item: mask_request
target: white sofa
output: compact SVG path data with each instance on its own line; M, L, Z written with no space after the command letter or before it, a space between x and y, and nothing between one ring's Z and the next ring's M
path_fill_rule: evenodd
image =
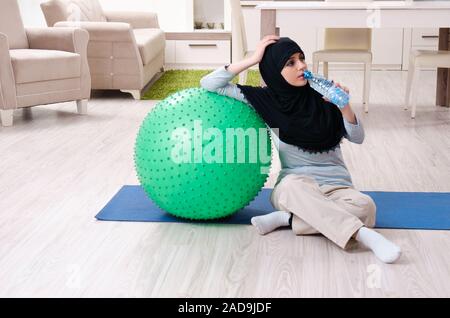
M89 31L88 58L92 82L92 89L117 89L131 93L136 99L140 98L143 89L158 72L163 71L165 44L165 34L159 27L157 14L148 12L104 12L97 0L52 0L40 4L48 26L62 27L77 26Z

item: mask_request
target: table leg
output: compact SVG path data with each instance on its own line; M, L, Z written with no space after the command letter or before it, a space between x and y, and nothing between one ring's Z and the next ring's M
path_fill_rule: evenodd
M261 10L261 17L260 21L261 23L260 28L260 32L261 40L264 36L269 35L276 34L276 10Z
M441 106L450 107L450 74L449 69L445 68L438 68L437 77L436 100L436 105ZM444 50L449 51L449 28L439 28L439 45L438 50Z
M261 10L260 27L260 36L261 40L264 36L268 35L272 35L274 34L279 35L279 29L276 28L276 10ZM266 86L265 82L264 81L260 75L260 86L262 87Z

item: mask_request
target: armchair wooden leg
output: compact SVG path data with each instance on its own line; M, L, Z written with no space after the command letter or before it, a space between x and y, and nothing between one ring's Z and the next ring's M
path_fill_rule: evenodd
M415 73L415 67L414 63L410 63L409 66L408 70L407 83L405 95L404 110L407 110L410 104L411 98L411 89L412 83Z
M140 100L141 98L141 91L139 90L119 90L122 92L126 93L130 93L133 97L136 100Z
M87 106L88 100L84 99L86 100L78 100L76 101L77 105L77 108L78 114L83 115L87 114Z
M10 109L6 110L0 109L0 115L2 126L6 127L14 125L13 124L13 109Z

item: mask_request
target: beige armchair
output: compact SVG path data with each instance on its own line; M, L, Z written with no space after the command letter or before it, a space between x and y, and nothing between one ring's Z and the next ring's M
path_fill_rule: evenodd
M87 110L87 99L89 99L91 86L87 57L88 34L85 30L70 28L51 29L47 28L24 28L18 5L16 0L2 0L0 15L0 117L3 126L11 126L13 122L13 111L18 108L69 101L77 101L78 113L85 114Z
M164 69L165 34L159 27L157 14L148 12L103 12L97 0L76 0L74 5L74 0L52 0L41 4L42 9L48 26L63 27L75 26L80 27L88 31L90 36L88 47L88 59L92 82L92 89L118 89L122 91L131 93L135 99L140 99L142 91L156 74ZM73 8L78 6L79 12L75 15Z

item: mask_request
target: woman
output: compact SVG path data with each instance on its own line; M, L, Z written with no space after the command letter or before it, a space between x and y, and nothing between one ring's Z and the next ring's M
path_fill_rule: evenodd
M355 143L362 143L364 138L364 130L349 104L342 108L335 106L310 87L303 74L307 67L304 54L300 47L292 39L270 35L260 41L253 55L248 59L220 68L201 79L201 86L210 91L229 96L250 104L256 110L271 129L273 139L278 149L282 168L276 185L271 196L271 203L278 211L265 215L252 218L252 223L260 234L264 235L282 226L290 226L295 234L302 235L321 233L342 248L346 248L350 239L355 239L370 248L379 259L386 263L395 262L401 255L400 248L370 228L374 226L376 206L370 197L354 189L350 175L345 165L339 144L343 138ZM258 63L261 75L267 86L263 88L231 84L231 79L244 70Z

